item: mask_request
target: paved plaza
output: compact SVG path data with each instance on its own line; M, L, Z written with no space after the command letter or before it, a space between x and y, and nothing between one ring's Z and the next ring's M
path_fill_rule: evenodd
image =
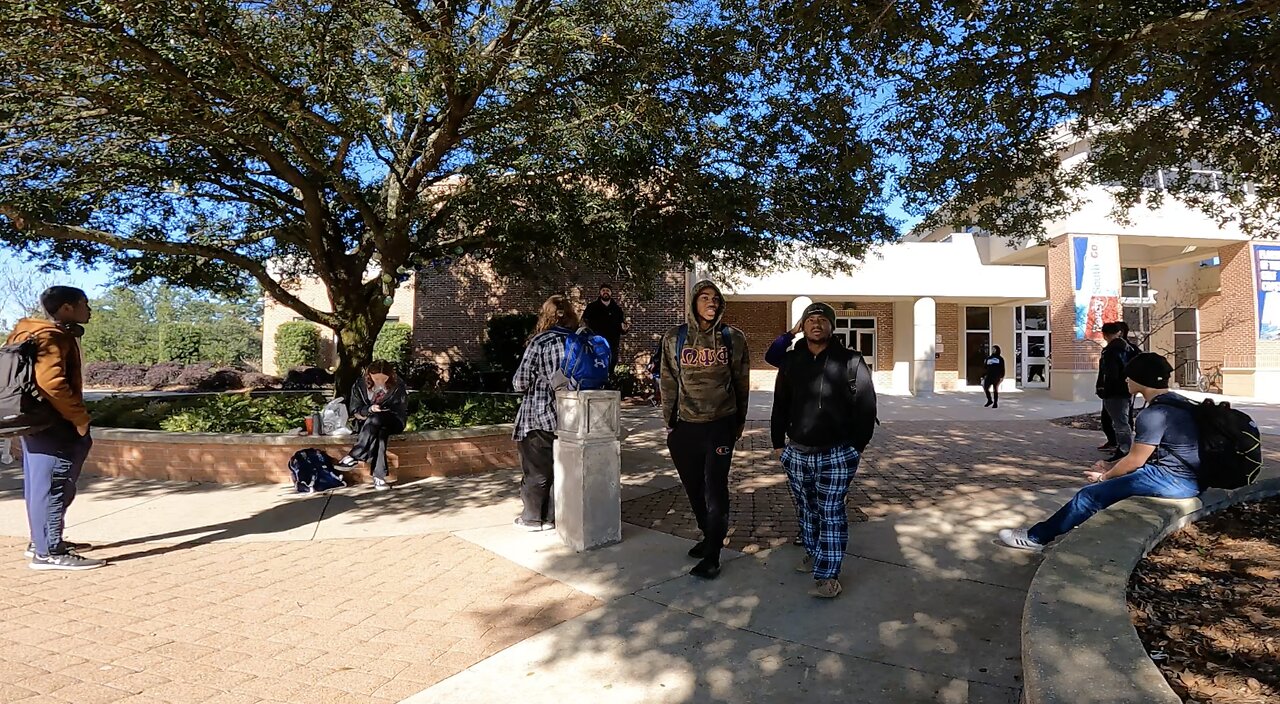
M994 530L1040 518L1080 486L1080 470L1097 457L1095 434L1059 427L1045 419L1089 410L1093 404L1060 404L1043 396L1010 394L997 416L956 393L927 403L883 396L881 425L850 496L851 536L840 598L826 602L807 595L812 579L791 569L803 553L789 544L797 528L783 477L769 450L763 404L757 409L735 457L733 526L723 575L712 583L688 578L685 552L697 535L685 499L662 449L664 434L651 408L625 411L623 544L580 555L563 548L553 533L525 534L508 525L518 506L516 471L420 481L381 494L365 487L300 497L277 486L240 486L90 479L70 513L69 538L92 542L113 564L91 573L40 573L25 569L20 471L0 469L0 571L0 702L495 702L518 696L523 703L608 702L934 702L1015 704L1020 693L1019 627L1024 594L1040 558L993 545Z

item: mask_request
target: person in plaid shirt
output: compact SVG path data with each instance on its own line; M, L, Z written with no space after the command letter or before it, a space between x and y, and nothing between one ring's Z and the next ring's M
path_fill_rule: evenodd
M513 379L514 391L525 394L516 416L513 437L517 442L523 473L520 492L524 511L513 521L516 526L532 531L554 529L554 507L552 493L554 468L553 443L558 423L552 377L562 366L564 359L565 336L575 334L579 326L579 317L569 299L560 295L553 295L542 304L535 328Z
M871 373L861 355L843 346L839 340L831 337L836 315L832 307L823 303L812 303L801 316L804 340L782 358L776 382L771 422L772 442L785 468L796 508L806 555L796 569L813 574L817 596L831 599L843 590L838 579L848 539L848 526L845 502L849 486L876 425L876 399Z

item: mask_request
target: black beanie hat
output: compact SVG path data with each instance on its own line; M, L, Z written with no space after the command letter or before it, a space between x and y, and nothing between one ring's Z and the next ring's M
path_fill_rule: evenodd
M805 308L801 317L801 322L816 314L827 318L833 328L835 327L836 315L833 307L825 303L819 302L814 302Z
M1137 355L1125 366L1125 374L1127 378L1144 387L1156 389L1168 389L1173 370L1167 359L1158 353L1145 352Z

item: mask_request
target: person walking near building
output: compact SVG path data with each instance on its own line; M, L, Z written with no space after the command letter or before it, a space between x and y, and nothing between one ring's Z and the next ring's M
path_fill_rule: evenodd
M1101 326L1105 344L1100 355L1096 386L1096 393L1102 401L1103 409L1110 418L1116 441L1116 452L1108 461L1114 461L1128 454L1132 439L1132 430L1130 423L1132 396L1126 385L1124 369L1128 361L1134 357L1133 348L1121 335L1121 325L1115 322L1108 322Z
M784 356L777 375L771 422L772 443L785 469L796 509L806 554L797 569L813 573L818 597L834 598L842 591L839 575L849 535L845 499L862 453L873 434L876 421L876 398L871 372L861 354L845 347L833 335L835 311L825 303L814 303L807 307L802 318L804 340Z
M400 380L392 363L379 360L372 363L354 384L348 398L348 408L359 425L357 439L350 452L337 463L341 468L355 467L358 462L369 462L376 490L389 490L387 454L388 441L391 436L403 432L408 420L408 387Z
M1085 475L1090 483L1076 494L1074 498L1049 518L1026 529L1002 529L997 537L1006 546L1038 552L1055 539L1078 526L1099 511L1130 497L1190 498L1199 495L1199 437L1193 404L1187 399L1167 389L1173 368L1163 356L1153 353L1139 353L1124 368L1129 393L1141 394L1147 403L1137 418L1136 434L1130 451L1117 461L1099 460Z
M31 569L79 571L102 567L106 561L82 557L77 551L90 547L66 541L63 536L66 513L76 496L77 482L92 445L90 430L91 419L83 398L82 356L79 339L92 316L87 294L80 288L53 285L42 293L39 303L50 319L27 318L20 320L6 342L11 345L33 340L36 346L34 376L36 388L56 414L51 426L21 438L24 488L31 540L25 553Z
M723 323L726 302L719 288L710 281L699 281L692 289L687 323L671 329L663 336L660 381L663 415L668 431L668 447L703 537L688 553L699 561L689 574L712 580L720 573L720 553L728 528L730 505L728 479L735 443L744 430L749 405L749 359L746 339L741 331Z
M513 522L517 526L532 531L553 529L555 514L552 492L554 473L553 444L558 422L554 388L551 380L564 364L565 336L576 334L581 323L571 301L565 296L553 295L543 303L532 335L513 379L514 390L524 395L516 416L513 437L517 442L523 473L520 492L524 510Z
M620 336L630 329L624 311L614 298L612 284L606 282L600 286L598 298L587 305L582 316L583 323L595 333L604 338L609 345L610 351L609 371L611 375L620 357Z
M991 352L984 361L984 373L981 383L987 399L985 407L998 408L999 396L999 386L1002 382L1006 372L1005 361L1001 355L1001 348L997 345L992 347Z

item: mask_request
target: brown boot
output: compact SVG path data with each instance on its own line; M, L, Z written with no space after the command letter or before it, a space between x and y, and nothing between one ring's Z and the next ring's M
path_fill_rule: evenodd
M813 569L813 558L806 553L806 554L796 566L796 571L802 573L812 573Z
M839 580L834 578L816 580L816 595L821 598L834 598L840 594L842 590Z

